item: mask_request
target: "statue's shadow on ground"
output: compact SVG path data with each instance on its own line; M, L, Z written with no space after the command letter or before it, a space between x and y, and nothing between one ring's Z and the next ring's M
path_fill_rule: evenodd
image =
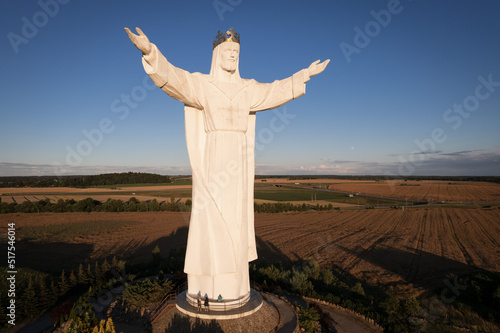
M184 226L174 230L169 235L157 239L151 242L149 239L133 239L128 243L124 244L120 244L108 250L116 254L117 257L126 259L128 261L134 263L143 262L150 260L153 249L158 246L160 250L160 254L165 258L169 256L171 251L177 249L186 248L187 244L188 231L188 227ZM100 257L105 257L108 255L104 252Z
M271 263L280 263L286 265L292 263L292 260L273 244L269 242L264 241L260 236L256 236L256 242L258 257L260 262Z
M78 268L78 263L84 263L91 254L93 249L92 244L78 244L63 242L52 242L48 243L42 242L34 242L27 240L19 240L16 246L17 254L17 266L50 273L55 273L59 274L62 269L68 270Z
M193 323L189 317L183 316L184 315L175 314L172 319L170 323L164 332L167 333L204 333L222 333L224 332L221 327L216 320L212 320L208 322L202 321L198 318L196 318Z
M474 266L418 249L411 248L399 249L382 246L376 248L366 253L358 249L351 249L340 246L337 247L355 256L380 267L399 276L405 281L416 285L428 290L432 290L438 287L442 288L444 280L455 277L459 277L465 274L483 270Z

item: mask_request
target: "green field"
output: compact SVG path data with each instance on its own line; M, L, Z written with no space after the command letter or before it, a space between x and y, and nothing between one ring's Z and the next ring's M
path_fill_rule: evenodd
M360 195L356 195L350 198L348 194L333 192L329 192L309 187L300 188L296 187L286 187L288 186L277 187L271 184L256 184L255 187L254 198L257 199L270 200L283 202L296 201L303 201L318 200L350 204L364 206L402 206L407 203L403 200L397 200L393 199L369 197ZM324 186L320 184L313 184L317 187Z
M172 190L150 191L145 191L137 192L136 195L151 196L159 197L164 198L191 198L192 194L192 193L191 189L172 189ZM134 196L135 195L130 192L123 192L123 194L128 195Z
M174 181L170 183L149 183L127 184L119 184L109 185L93 186L96 188L104 188L115 189L119 188L136 187L144 187L165 186L171 186L188 185L192 185L192 183L191 179L184 179L180 180Z

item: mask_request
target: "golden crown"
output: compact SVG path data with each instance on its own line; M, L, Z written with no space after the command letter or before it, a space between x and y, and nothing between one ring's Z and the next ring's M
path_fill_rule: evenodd
M223 33L219 30L213 42L213 49L214 49L220 44L224 42L233 42L240 43L240 35L234 31L234 28L229 29L226 33Z

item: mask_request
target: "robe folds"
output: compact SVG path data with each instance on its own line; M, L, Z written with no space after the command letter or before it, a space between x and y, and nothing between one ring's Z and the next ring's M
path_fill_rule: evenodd
M188 72L171 65L154 44L151 54L143 56L143 66L155 84L169 95L185 104L185 123L186 141L192 172L193 183L192 196L193 201L189 228L184 271L188 276L188 294L206 294L210 298L216 298L220 293L226 299L238 299L248 294L250 290L248 272L248 262L257 259L254 225L253 197L255 168L254 156L256 112L276 108L305 93L305 82L309 80L307 70L303 70L286 79L264 84L253 80L239 79L235 82L227 83L220 82L212 75ZM216 48L214 52L214 58L218 57Z

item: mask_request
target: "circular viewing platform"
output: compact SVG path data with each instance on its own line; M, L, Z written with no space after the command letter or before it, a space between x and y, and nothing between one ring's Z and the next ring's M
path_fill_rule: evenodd
M202 319L213 319L220 320L241 318L252 314L258 311L262 306L263 302L263 298L261 294L252 288L249 293L241 298L233 300L223 300L221 303L213 299L209 299L209 304L208 308L205 308L204 303L204 299L202 296L201 305L201 310L198 309L197 299L197 295L191 295L184 291L177 296L176 308L181 312L190 316Z

